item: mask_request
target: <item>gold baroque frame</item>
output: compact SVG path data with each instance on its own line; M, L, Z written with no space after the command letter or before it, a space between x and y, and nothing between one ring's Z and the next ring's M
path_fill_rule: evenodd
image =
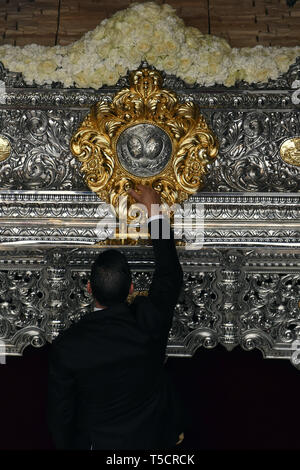
M300 136L292 138L286 140L281 144L280 149L280 155L283 161L288 164L294 166L300 166Z
M216 138L208 126L197 105L190 101L181 104L174 92L162 89L163 77L157 70L146 67L142 67L130 73L130 87L122 90L116 94L112 102L103 100L95 104L76 132L72 137L70 145L71 150L75 157L82 163L81 168L88 186L93 191L104 201L113 205L117 212L120 196L127 196L127 191L131 188L135 189L137 184L149 184L160 193L162 201L171 207L174 203L181 203L190 195L201 189L208 164L217 156L219 144ZM170 137L172 144L171 157L165 167L156 175L145 177L135 175L126 170L119 160L116 147L118 138L124 130L138 124L151 124L160 128ZM135 202L128 196L128 204Z

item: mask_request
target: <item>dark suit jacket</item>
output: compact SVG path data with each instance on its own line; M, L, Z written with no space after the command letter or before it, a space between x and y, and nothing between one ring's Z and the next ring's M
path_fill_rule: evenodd
M52 343L49 361L49 379L48 422L56 447L62 449L95 449L161 449L174 446L182 429L180 410L175 391L168 378L164 369L165 354L169 331L172 324L173 313L182 282L182 273L173 239L152 240L155 258L155 270L148 297L139 297L130 305L120 304L87 314L78 322L65 331ZM150 223L152 230L156 223L163 223L156 220Z

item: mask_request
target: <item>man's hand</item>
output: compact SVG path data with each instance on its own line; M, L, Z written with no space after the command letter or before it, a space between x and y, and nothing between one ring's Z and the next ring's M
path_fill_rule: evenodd
M147 209L148 213L148 217L160 214L159 205L161 204L161 200L160 196L152 187L143 185L137 185L138 192L131 189L128 192L137 202L143 204Z

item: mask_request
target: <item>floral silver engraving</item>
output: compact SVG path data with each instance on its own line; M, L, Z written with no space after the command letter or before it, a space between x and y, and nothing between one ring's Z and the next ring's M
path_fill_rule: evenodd
M299 109L292 101L292 83L300 77L299 59L285 75L274 81L253 86L241 82L233 88L217 87L204 88L189 86L176 77L164 75L164 87L176 90L181 101L196 101L220 142L219 156L211 168L206 178L204 191L190 197L185 208L180 207L173 231L186 245L177 247L184 274L184 283L177 305L167 348L167 356L191 357L199 347L212 348L221 343L228 352L239 345L247 351L257 347L266 358L285 358L300 370L300 195L299 167L290 165L280 158L280 145L286 140L300 135ZM93 104L101 99L111 101L114 94L128 83L128 76L122 78L115 86L98 90L62 89L58 83L41 87L28 87L20 74L9 72L0 65L0 79L6 83L6 101L0 108L0 134L11 144L9 157L0 162L0 341L5 344L6 355L21 355L28 344L39 348L50 341L92 309L92 300L86 289L91 263L105 247L95 244L110 237L115 225L114 212L86 187L69 147L71 137ZM128 256L136 290L144 294L149 287L154 269L153 252L148 244L136 246L121 245L120 249ZM203 207L204 219L204 243L201 249L194 243L197 227L195 222ZM162 164L166 163L169 152L168 146L154 139L148 158L164 149ZM179 221L188 213L188 222L182 227ZM145 146L145 136L141 136L137 148Z

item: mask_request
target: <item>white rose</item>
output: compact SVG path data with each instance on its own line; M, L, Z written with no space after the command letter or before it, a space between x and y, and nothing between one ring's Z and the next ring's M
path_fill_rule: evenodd
M137 67L142 59L146 59L149 63L170 73L175 73L189 83L199 83L209 86L215 83L223 83L228 86L234 85L235 81L243 79L248 82L266 81L270 78L277 78L279 74L284 73L300 54L300 47L290 48L265 48L261 46L240 49L232 48L224 39L209 35L202 34L197 28L186 27L173 8L167 4L159 5L153 2L133 4L127 9L119 11L110 18L102 21L94 30L86 33L79 41L67 46L46 47L34 44L22 47L6 45L0 47L0 59L8 70L22 73L25 81L30 85L34 80L40 84L60 81L66 86L71 86L74 81L77 86L99 88L103 83L113 84L129 69Z
M162 62L162 68L168 73L172 73L173 73L173 75L178 68L178 59L175 55L174 57L168 56L170 57L166 57Z
M141 40L136 43L135 47L143 56L149 51L151 47L151 43L150 43L146 41Z
M141 4L137 5L137 4L132 6L132 11L137 13L139 15L143 16L143 17L152 19L152 21L155 21L155 19L159 18L163 13L162 7L152 2L148 2L150 3Z
M38 73L46 74L50 74L52 73L56 70L56 66L57 67L55 62L50 60L46 60L39 63L38 62L37 69Z
M183 52L182 55L178 56L178 68L181 73L183 73L189 70L193 64L193 56L185 54L183 50Z
M105 27L103 25L99 25L101 26L96 27L94 31L93 32L93 40L98 40L96 41L103 39L105 36Z
M87 77L85 72L83 71L80 72L75 74L74 77L74 81L77 86L83 88L89 87L88 77Z
M103 77L103 83L107 85L114 85L119 80L120 76L117 70L115 69L111 70L107 69Z

